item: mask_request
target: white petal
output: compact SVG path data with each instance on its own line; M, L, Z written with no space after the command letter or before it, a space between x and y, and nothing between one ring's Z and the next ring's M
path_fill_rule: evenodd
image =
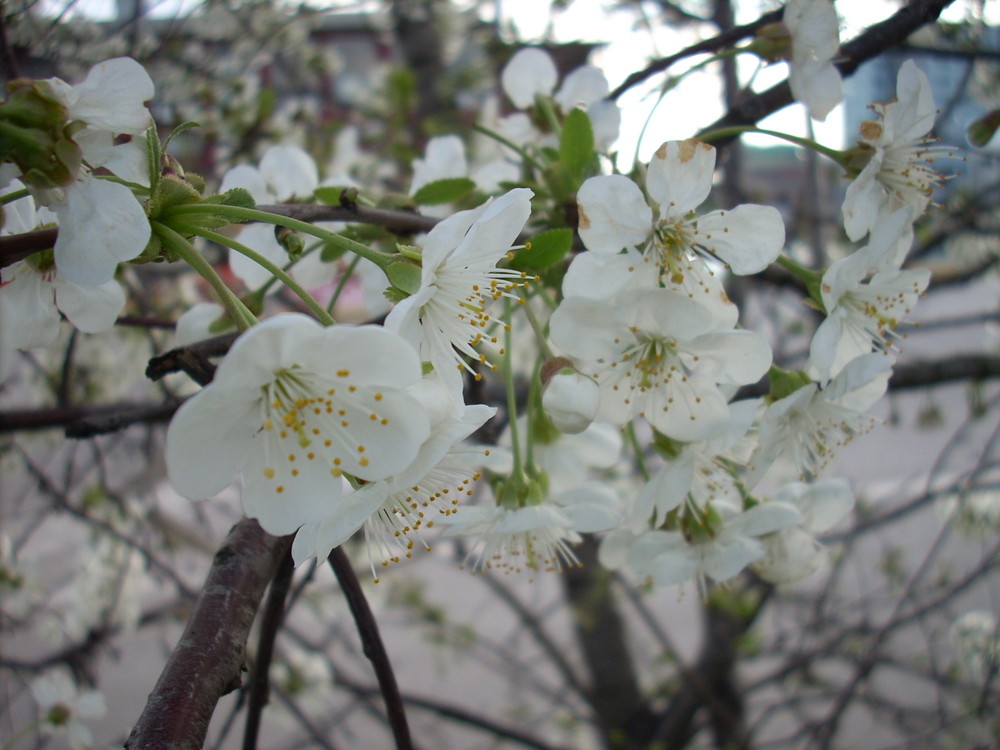
M879 150L847 188L842 208L844 226L849 239L856 241L865 235L874 225L882 200L882 189L877 179L884 153Z
M765 547L759 540L743 537L734 537L721 542L716 542L705 556L703 562L703 568L706 575L717 581L725 581L736 575L750 563L760 558L765 553Z
M261 426L258 404L205 389L184 403L174 416L167 431L166 456L168 475L172 484L179 493L191 499L201 499L213 496L229 485L245 465L252 440Z
M783 221L777 209L767 206L745 204L728 211L715 211L697 219L696 242L702 244L729 265L732 272L737 275L758 273L776 260L784 245L785 233Z
M794 99L805 105L811 118L824 122L827 116L844 98L842 78L837 68L830 62L821 65L814 62L806 62L797 65L793 63L789 77L789 83Z
M271 201L277 199L270 191L263 175L256 167L249 165L237 165L226 172L219 189L220 194L236 188L241 188L250 192L255 201L259 203Z
M111 328L125 305L126 297L120 284L115 279L99 286L83 286L70 283L64 280L57 279L55 283L56 304L74 326L84 333L97 333Z
M710 378L719 383L734 384L742 384L755 382L767 372L772 362L772 354L767 338L756 332L744 330L718 331L700 336L692 342L690 353L699 358L689 363L699 374Z
M120 134L140 134L151 124L152 118L143 103L153 98L155 90L152 80L143 67L133 59L123 57L100 62L92 68L83 82L73 87L74 100L69 107L70 118L83 120L92 126Z
M519 109L525 109L533 104L536 95L549 96L554 89L558 78L558 73L554 63L548 53L541 49L528 47L519 50L510 60L504 68L501 75L502 87L513 104Z
M383 485L375 484L366 486L341 498L334 504L331 513L322 520L310 523L299 529L292 546L293 560L296 566L313 557L321 561L325 559L333 549L347 541L384 502L386 489Z
M602 70L592 65L585 65L577 68L566 77L555 96L555 100L563 112L568 112L574 108L579 107L586 108L591 104L602 99L609 93L610 89L608 82Z
M457 135L436 136L429 140L425 148L425 155L423 159L416 159L413 164L414 172L409 194L413 195L422 187L427 184L441 179L463 177L467 176L468 168L466 160L464 143Z
M269 147L260 161L260 172L272 195L279 201L286 201L296 198L302 199L310 196L319 184L318 171L312 157L299 147L293 144L283 144Z
M586 247L595 252L614 254L626 248L644 243L650 234L652 222L652 211L646 203L641 191L630 179L621 175L607 175L589 178L585 181L578 192L577 199L579 207L579 233Z
M621 112L616 102L607 100L601 100L590 105L587 109L587 113L591 122L596 150L603 152L608 151L617 139L619 135L621 122Z
M715 148L694 138L683 141L670 141L662 144L650 162L646 180L647 189L651 198L660 204L660 213L662 218L679 218L695 208L705 200L711 190L716 156Z
M279 267L283 267L289 260L288 253L278 242L275 236L274 226L269 224L253 224L242 229L236 239L242 244L259 254ZM229 265L233 273L251 290L259 289L272 278L272 274L260 264L238 251L230 249L228 253ZM280 284L272 284L268 291L272 294L282 289Z
M55 247L55 260L60 273L71 283L89 285L102 285L112 278L118 263L134 258L141 253L149 241L151 230L144 210L130 190L121 184L94 178L75 181L67 190L65 201L53 207L59 217L59 231Z

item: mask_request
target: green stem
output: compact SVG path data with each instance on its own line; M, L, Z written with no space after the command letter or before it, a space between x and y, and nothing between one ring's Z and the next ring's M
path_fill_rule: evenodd
M526 162L531 164L536 169L540 171L544 170L543 165L533 157L524 149L500 134L476 123L472 129L491 138L514 151Z
M548 343L544 334L544 327L534 311L531 307L529 298L525 297L522 308L529 323L535 335L538 344L542 352L546 358L552 358L555 356Z
M309 308L323 325L328 326L337 323L330 314L303 288L283 269L256 251L234 239L204 228L182 222L173 222L173 225L182 231L189 232L231 249L247 257L264 268L299 297Z
M503 364L503 374L505 381L508 416L508 426L510 431L511 447L513 454L513 477L520 477L523 472L523 466L517 422L517 413L515 383L512 363L513 355L512 345L511 302L509 297L504 297L504 315L503 319L505 324L504 342L505 354Z
M255 316L233 292L229 289L215 270L185 238L171 227L156 221L151 221L152 232L157 235L168 249L186 262L210 284L220 299L229 316L240 331L247 330L258 322Z
M707 142L717 139L725 138L746 133L757 133L770 136L790 142L803 147L811 149L835 161L838 165L843 166L843 155L841 151L824 146L811 139L749 125L747 126L733 126L719 129L702 134L698 136L699 140Z
M0 750L12 750L19 741L43 725L43 720L37 720L26 725L12 735L8 741L0 748Z
M30 191L26 188L9 193L1 197L0 198L0 205L5 205L30 195Z
M624 434L627 440L632 447L635 458L636 465L643 480L649 482L650 476L642 452L642 448L639 442L634 426L634 422L629 422L624 429Z
M341 249L368 259L384 270L394 260L393 256L375 250L365 245L333 232L296 219L245 207L214 204L184 204L165 209L161 215L164 219L175 217L204 215L213 216L221 216L231 219L235 222L254 221L284 226L318 238Z
M354 256L351 261L347 269L342 275L327 306L327 311L331 314L339 298L351 276L352 276L361 259L361 256Z
M557 138L561 138L561 131L562 127L554 108L553 102L550 98L536 95L535 105Z

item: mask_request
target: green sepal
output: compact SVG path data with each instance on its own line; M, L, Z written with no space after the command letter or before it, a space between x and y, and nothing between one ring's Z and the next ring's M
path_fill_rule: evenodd
M158 218L163 211L174 206L197 203L202 200L202 195L186 180L180 176L169 174L161 174L157 182L156 187L150 198L149 213L152 218Z
M388 279L394 288L403 292L408 296L417 292L420 288L422 269L417 265L406 260L391 262L384 270Z
M391 286L383 290L383 296L392 303L396 304L411 296L411 294L395 287Z
M419 205L437 205L457 202L471 194L475 187L475 182L468 178L461 177L457 178L448 178L434 181L426 184L419 189L413 197L413 201Z
M584 179L595 157L595 145L593 131L589 117L583 109L575 109L569 113L564 123L560 137L559 152L559 159L566 169L569 176L575 183L574 190Z
M812 378L802 371L789 371L772 365L768 373L768 378L770 387L768 397L769 401L776 401L786 397L805 386L813 383Z
M513 258L509 263L509 267L516 270L529 271L542 271L548 269L566 256L572 248L573 232L570 228L556 228L544 231L534 236L524 248L516 251Z
M169 204L171 206L176 205L200 203L205 209L204 213L190 214L184 214L185 223L208 229L215 229L239 222L228 216L211 213L211 205L222 205L253 209L256 205L250 192L243 188L234 188L224 193L202 198L200 194L185 180L171 176L165 176L161 184L171 181L181 183L186 186L188 199ZM176 194L177 199L183 198L182 191L178 188Z
M0 104L0 162L11 161L20 168L22 182L33 187L45 189L69 185L75 177L82 163L82 151L72 139L73 123L67 123L68 111L56 98L45 92L48 87L42 82L19 80L9 84L10 97Z
M655 430L653 436L653 445L657 451L663 457L668 460L677 458L681 453L686 443L669 437Z
M980 118L979 118L969 125L967 129L967 136L971 144L976 147L981 148L985 147L995 136L1000 126L1000 109L994 109Z

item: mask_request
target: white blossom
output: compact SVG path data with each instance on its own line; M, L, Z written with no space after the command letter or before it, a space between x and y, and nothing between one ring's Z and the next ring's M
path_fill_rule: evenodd
M523 282L524 274L497 268L497 263L508 253L529 216L532 191L525 189L516 189L475 209L460 212L439 223L426 236L423 243L421 283L417 292L403 300L390 312L385 321L386 328L397 332L418 349L422 360L431 363L457 399L462 391L461 372L470 368L464 357L485 361L475 348L485 338L497 343L488 330L492 325L502 325L492 317L487 307Z
M949 148L932 145L927 135L933 126L936 114L932 91L926 75L909 59L900 68L897 80L897 98L890 103L871 105L880 119L862 123L860 147L870 157L864 167L848 187L842 208L845 230L850 240L858 240L880 223L881 218L903 207L911 208L913 220L919 217L927 207L934 191L945 178L931 166L936 158L953 156Z
M70 678L63 672L54 672L35 678L31 686L34 697L37 702L41 717L40 725L43 732L51 735L64 736L72 750L80 750L91 747L93 740L92 733L85 720L100 718L106 714L107 710L103 695L98 690L88 690L80 691Z
M398 473L412 462L429 433L428 414L416 398L403 390L420 380L420 363L411 347L395 334L374 326L324 328L307 316L286 313L269 319L241 335L217 369L213 382L182 405L168 428L166 457L169 476L177 491L193 499L208 497L224 489L240 471L243 475L243 506L247 517L257 518L264 529L275 536L292 533L303 524L326 518L342 494L341 477L345 474L371 482Z
M713 310L671 289L631 289L610 301L572 297L565 298L550 318L551 342L578 363L578 369L598 382L601 394L598 418L621 426L634 417L641 416L663 434L679 440L703 439L725 428L729 417L727 402L718 385L754 382L768 370L772 356L765 338L753 332L728 328L714 315Z

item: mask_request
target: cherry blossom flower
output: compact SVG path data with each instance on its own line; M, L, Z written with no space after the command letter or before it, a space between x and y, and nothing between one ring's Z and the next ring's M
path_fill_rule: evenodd
M140 64L129 58L116 58L95 65L82 83L72 86L59 79L52 79L42 82L66 108L69 121L82 124L82 128L73 134L73 140L80 149L83 165L69 185L45 189L32 189L37 199L58 215L60 230L55 246L55 263L62 275L75 284L100 286L111 279L119 262L136 258L147 245L151 231L144 209L127 186L93 176L93 171L101 166L127 181L148 184L145 141L140 137L153 121L144 103L155 94L152 80ZM118 136L133 136L128 142L115 145Z
M588 178L579 189L580 235L587 248L597 253L614 255L627 248L638 247L663 282L682 287L692 294L697 290L708 292L702 299L718 299L719 286L706 280L712 273L695 256L726 263L734 274L758 273L776 259L784 244L784 226L779 212L774 207L745 204L728 211L714 211L696 217L693 210L708 197L712 184L716 153L713 147L695 139L665 142L656 152L647 170L646 187L651 199L659 204L659 216L655 218L639 187L622 175L607 175Z
M551 97L564 115L578 108L585 110L590 120L597 150L607 150L618 137L621 115L617 103L606 98L610 88L604 72L595 66L583 65L568 74L557 92L558 71L549 53L541 49L528 47L519 50L506 65L501 76L502 88L512 103L520 110L525 110L534 105L537 97ZM506 118L501 130L515 143L538 143L544 140L523 113L516 113Z
M571 546L581 541L580 533L603 531L615 526L620 519L617 496L603 483L591 482L558 494L543 502L514 508L494 505L462 506L453 514L440 521L448 526L447 535L476 537L465 563L474 572L496 570L508 573L555 571L580 564Z
M724 428L729 418L728 406L719 385L754 382L768 370L772 355L765 338L754 332L725 328L709 308L671 289L626 290L620 297L607 301L573 297L565 298L550 318L551 342L578 363L580 371L596 380L602 393L597 418L620 425L639 415L664 434L679 440L704 439Z
M107 710L103 695L97 690L79 691L71 679L64 672L54 672L36 678L32 683L31 688L41 714L40 727L45 734L64 736L72 750L78 750L91 747L93 740L92 733L84 720L103 717Z
M874 346L883 349L892 349L889 340L898 324L905 319L928 284L931 276L929 269L892 270L880 271L866 281L870 268L880 266L884 257L896 250L899 237L910 226L911 209L903 208L884 219L873 233L869 245L849 256L834 263L823 276L820 289L827 316L814 333L810 348L810 362L823 378L835 376L847 363L856 357L871 352Z
M910 59L900 67L897 79L897 99L889 103L871 105L880 119L862 123L859 151L868 161L848 187L842 208L845 230L850 240L858 240L878 225L880 219L902 207L911 207L914 220L927 208L934 190L946 179L931 166L935 159L954 156L950 148L934 145L927 135L933 126L936 114L932 91L926 76Z
M487 310L488 306L523 282L524 274L497 268L497 262L506 256L529 216L532 190L516 189L475 209L460 212L439 223L426 235L423 245L421 283L417 292L403 300L390 312L385 321L386 328L397 332L418 349L421 359L431 363L454 395L460 400L462 370L472 370L464 357L485 361L475 348L489 334L487 330L492 324L500 325Z
M614 531L603 539L598 556L605 567L616 569L626 566L655 585L663 587L682 584L694 579L704 592L706 577L718 582L728 581L750 564L764 556L766 548L760 537L791 526L799 520L800 512L790 504L772 501L758 504L746 510L722 501L711 504L701 525L691 527L697 531L688 535L679 531L646 531L637 535L624 529Z
M783 21L791 36L791 53L789 83L794 99L804 104L813 119L823 121L832 109L843 100L843 86L840 74L832 62L839 50L839 20L832 0L789 0L785 7Z
M846 517L854 505L854 495L844 479L831 479L809 485L797 482L785 486L773 495L773 500L793 505L799 509L801 515L795 526L784 528L762 538L767 550L764 556L753 563L753 570L765 580L774 583L790 583L803 579L819 570L826 556L826 548L816 539L815 535L829 530Z
M429 431L428 414L415 397L404 390L421 379L420 363L412 348L395 334L375 326L323 328L309 317L288 313L266 320L240 336L216 371L215 380L181 407L168 428L166 454L168 473L177 491L193 499L208 497L224 489L240 471L243 475L243 505L246 516L259 519L262 528L275 535L291 534L303 524L324 519L340 497L343 474L371 482L400 472L414 460Z
M730 418L725 431L708 439L672 445L672 452L658 469L652 470L649 480L642 485L633 501L630 514L630 527L637 533L648 528L655 528L664 522L669 512L679 508L683 515L689 504L697 510L719 501L737 503L743 498L732 467L740 464L739 457L734 455L734 449L746 435L754 419L757 408L757 400L738 401L730 405Z
M0 381L8 376L16 351L53 345L58 337L62 313L77 330L87 333L102 332L112 327L126 302L125 294L117 281L111 280L99 285L85 286L68 281L56 265L52 252L42 252L4 268L0 276ZM0 234L13 234L30 231L55 219L45 208L36 210L33 197L27 196L5 206L6 220ZM15 180L1 192L20 189L22 184Z
M873 420L865 413L885 392L893 363L889 354L871 353L853 359L824 388L817 383L809 383L769 405L761 418L758 433L758 445L749 463L749 468L742 480L751 490L768 471L779 457L789 462L797 478L808 481L814 478L833 458L837 449L872 428Z
M457 448L457 444L478 429L495 414L496 408L480 405L457 405L433 372L410 390L427 410L431 420L431 432L411 464L393 476L365 484L338 502L321 521L306 524L299 530L293 543L292 554L297 565L312 557L324 558L358 530L364 528L373 578L377 581L374 563L385 566L411 556L415 538L419 539L422 531L433 526L437 515L452 515L460 500L472 495L472 488L480 476L477 459L482 459L482 453Z
M1000 639L996 617L987 611L974 610L965 613L955 620L948 631L948 637L955 652L955 662L968 677L978 683L989 683L995 680L1000 672Z

